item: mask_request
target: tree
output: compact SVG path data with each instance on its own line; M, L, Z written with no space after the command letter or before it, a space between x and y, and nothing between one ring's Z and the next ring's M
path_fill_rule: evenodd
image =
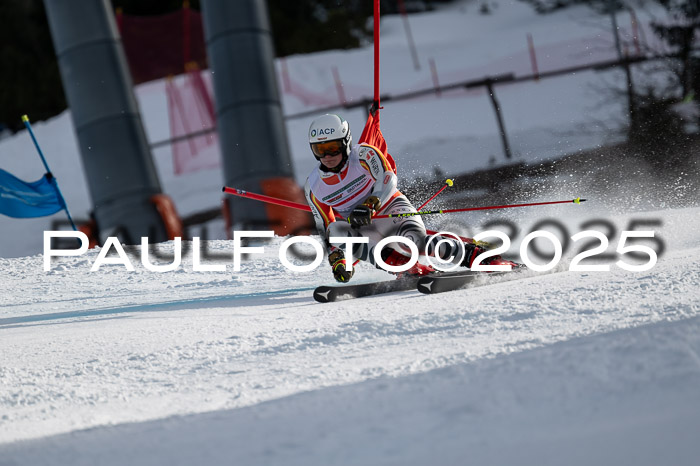
M336 0L315 0L295 1L291 2L287 0L268 0L268 4L276 54L281 56L335 49L346 49L359 47L365 39L371 38L371 31L367 26L367 21L372 15L372 2L362 1L340 2Z
M698 91L698 85L699 71L697 67L697 60L693 55L693 47L696 34L700 29L700 0L657 0L667 11L667 21L653 21L651 25L656 35L664 41L672 57L669 61L669 65L677 77L678 85L684 98Z
M655 20L651 22L652 29L664 44L663 49L654 51L656 55L665 57L660 63L649 65L642 65L646 71L645 75L649 80L643 93L639 93L636 98L639 115L638 124L630 128L629 139L640 155L661 168L671 168L691 160L696 149L691 133L697 132L700 124L700 109L693 96L700 90L700 69L693 47L696 34L700 28L700 0L654 0L666 10L666 17L662 20Z
M42 120L60 113L66 106L58 68L43 3L39 0L5 0L0 3L0 17L3 21L0 31L0 61L2 68L0 75L0 124L5 124L11 131L16 131L24 127L20 116L26 113L34 120Z
M612 11L617 11L623 8L623 4L621 0L520 0L531 5L538 13L545 14L554 12L558 10L577 5L587 5L599 13L603 14L609 12L612 7Z

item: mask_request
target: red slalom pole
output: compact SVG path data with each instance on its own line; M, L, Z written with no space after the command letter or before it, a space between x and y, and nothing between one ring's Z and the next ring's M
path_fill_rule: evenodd
M225 187L221 190L229 194L250 199L292 208L303 211L311 212L310 206L273 197L249 192L235 188ZM426 233L429 235L433 235L437 233L437 231L426 229ZM468 242L471 239L460 237L464 241Z
M463 212L471 211L501 209L509 208L535 206L572 203L579 204L587 200L579 197L572 200L543 202L537 203L516 204L455 209L427 211L419 211L411 213L398 214L378 215L372 218L392 218L413 216ZM307 205L269 196L249 192L235 188L223 187L223 192L237 196L283 206L300 210L310 212L311 208ZM446 186L436 193L431 199L448 186L446 182Z
M483 210L502 209L520 207L547 205L571 203L578 204L587 200L586 199L576 198L577 199L562 201L557 201L534 203L491 206L456 209L425 211L419 211L411 213L380 215L372 217L376 219L383 218L390 218L407 217L421 215L441 214L463 212Z
M259 201L278 205L296 209L304 211L311 212L311 208L307 205L265 195L247 192L248 191L227 187L223 187L222 191L229 194Z
M269 203L292 208L309 212L311 211L310 207L307 205L259 194L247 192L248 191L228 187L224 187L223 192L237 196ZM445 189L449 186L453 186L453 180L447 179L443 187L417 209L420 210Z
M445 180L445 185L430 198L419 207L416 209L419 211L422 209L430 202L449 186L453 186L453 180L449 179Z
M380 85L379 87L380 53L379 47L380 41L380 0L374 0L374 74L374 103L376 107L375 109L377 112L380 108Z
M572 203L579 204L586 199L577 198L572 200L549 202L498 206L494 206L460 209L432 211L390 215L380 215L372 218L404 217L418 215L459 212L505 208L557 204ZM311 208L307 205L269 196L249 192L235 188L223 187L222 191L229 194L263 202L274 204L308 212L311 212ZM423 205L423 206L448 186L447 181L445 186ZM437 231L425 229L428 235L435 235ZM466 242L472 241L470 238L459 237Z

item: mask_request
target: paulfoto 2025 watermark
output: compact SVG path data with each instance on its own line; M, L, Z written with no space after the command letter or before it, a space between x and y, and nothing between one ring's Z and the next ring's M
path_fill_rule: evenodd
M447 231L437 233L428 238L423 252L419 251L415 243L403 236L392 236L382 239L373 249L374 263L384 270L395 273L409 270L423 255L428 263L440 271L450 271L458 268L466 251L459 235ZM521 241L519 248L520 262L532 270L543 272L553 269L561 262L563 250L562 243L553 233L543 230L536 230L526 235ZM291 236L281 243L278 252L278 257L282 265L292 272L310 272L317 268L325 258L324 246L313 236ZM650 270L658 261L657 251L645 244L629 244L635 239L655 239L655 231L621 231L615 252L621 258L615 262L616 266L627 271L640 272ZM51 271L52 257L80 256L87 253L89 241L85 233L72 231L44 231L44 271ZM586 230L569 237L574 243L589 240L585 245L594 247L580 251L569 261L569 271L610 271L609 263L582 264L582 260L603 255L609 247L611 240L603 233L596 230ZM511 248L511 239L507 234L497 230L487 230L479 233L473 237L474 242L497 238L501 243L498 247L485 251L476 257L470 269L476 271L492 272L510 270L509 265L491 265L483 264L484 259L505 253ZM240 271L244 255L261 254L265 252L264 246L246 246L243 240L261 240L274 238L274 231L233 231L232 254L234 272ZM89 271L98 271L104 264L121 265L128 271L135 271L134 265L117 237L110 237L105 241ZM173 256L170 264L154 264L150 257L148 237L141 237L140 262L149 271L162 273L176 270L182 266L182 238L176 237L173 242ZM411 256L407 263L399 266L392 266L382 261L381 252L390 243L401 243ZM203 264L200 249L200 238L195 236L192 240L192 270L196 272L226 272L226 264ZM442 241L454 241L461 246L460 258L441 259L427 254L428 246L434 241L436 250ZM530 250L536 238L552 243L553 257L546 263L540 265L531 259ZM347 267L352 270L353 259L352 255L353 245L368 243L368 237L330 237L330 244L345 246ZM301 243L309 245L314 251L311 263L303 265L293 264L288 257L289 250ZM52 248L53 238L75 238L81 243L78 249ZM634 254L637 260L643 258L642 263L629 263L624 256Z

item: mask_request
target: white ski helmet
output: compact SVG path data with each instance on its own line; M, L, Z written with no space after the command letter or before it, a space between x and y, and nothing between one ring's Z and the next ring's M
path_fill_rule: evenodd
M326 114L315 119L311 124L309 130L309 142L314 156L318 159L322 158L326 153L330 153L338 151L343 154L345 158L350 154L352 137L348 122L339 116L334 114ZM337 144L328 144L333 142Z

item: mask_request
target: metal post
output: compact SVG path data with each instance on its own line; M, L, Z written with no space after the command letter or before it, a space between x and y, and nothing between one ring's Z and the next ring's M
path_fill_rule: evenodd
M148 236L151 242L166 241L168 237L163 220L151 200L152 196L161 194L161 189L132 89L132 83L109 0L80 0L64 1L44 0L58 62L78 141L85 174L94 207L94 214L103 241L107 236L119 236L124 243L138 244L141 236Z
M507 159L511 159L512 155L508 140L502 115L499 103L497 101L493 87L493 81L487 79L486 84L486 88L495 111L505 155Z
M490 99L495 111L503 146L505 157L510 159L512 155L511 152L507 136L500 106L496 98L493 86L496 82L501 83L515 80L515 77L513 73L504 74L495 76L487 77L483 80L470 82L463 86L468 89L484 86L486 87L489 94Z
M411 30L407 12L403 0L398 0L398 4L400 12L402 17L404 28L412 58L415 70L418 71L421 69L415 44Z
M203 17L207 51L212 71L216 101L217 127L222 153L225 185L259 193L281 185L280 179L292 180L293 172L274 67L274 53L270 25L264 0L203 0L201 4ZM272 225L267 210L255 202L245 199L233 198L228 207L234 229L247 228L264 228ZM297 185L296 191L289 196L303 203L303 193Z

